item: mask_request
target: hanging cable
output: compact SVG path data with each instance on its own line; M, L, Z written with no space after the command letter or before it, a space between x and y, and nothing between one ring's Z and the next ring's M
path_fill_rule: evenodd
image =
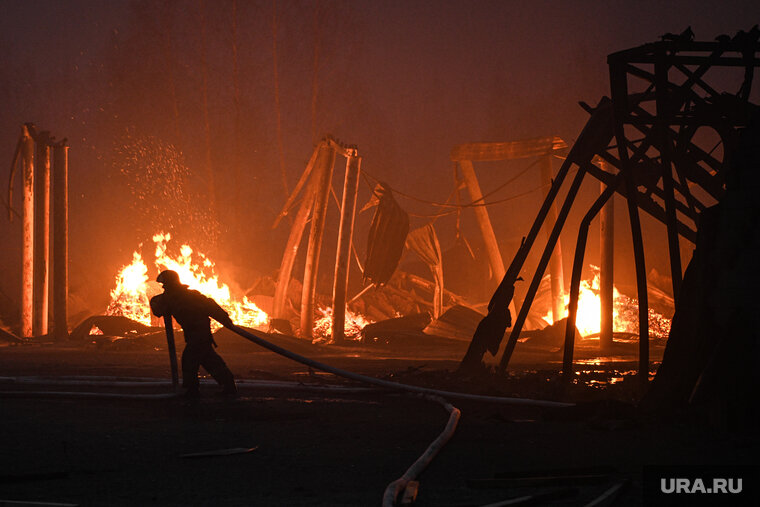
M447 203L442 203L416 197L386 185L394 193L415 201L440 207L449 208L485 206L496 203L505 202L505 199L488 203L475 201L465 204L456 205ZM514 176L493 190L483 196L479 201L487 197L492 195L508 185L524 174L539 162L537 160L530 164ZM381 181L370 173L369 174L366 170L362 172L377 182ZM535 191L542 187L538 187L527 193ZM518 197L525 194L519 194ZM507 198L506 200L510 200L512 198Z

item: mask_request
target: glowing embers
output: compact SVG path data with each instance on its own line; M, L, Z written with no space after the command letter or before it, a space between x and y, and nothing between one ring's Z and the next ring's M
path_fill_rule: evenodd
M266 325L269 320L268 315L245 297L241 301L233 298L227 285L219 282L218 276L214 270L214 263L203 254L195 251L187 244L181 246L179 255L173 256L167 253L167 245L171 238L170 234L159 233L152 238L156 245L154 262L157 272L167 269L176 270L182 283L212 298L229 313L231 318L237 325L254 328ZM149 297L160 292L159 285L149 281L148 270L139 252L133 252L133 263L122 268L116 278L116 286L111 292L111 301L107 310L107 315L120 315L151 326L151 317L149 305ZM221 327L212 320L214 328Z
M332 339L332 319L333 311L332 307L325 308L319 307L317 310L320 315L315 321L313 333L314 337L313 343L319 343L330 342ZM374 322L359 314L346 309L344 329L345 338L351 340L359 340L362 329L367 325Z
M629 385L636 389L640 386L639 382L638 371L634 369L626 369L624 363L620 361L620 367L612 367L613 362L605 364L603 363L592 364L573 373L572 383L578 385L585 385L592 388L605 388L615 385L620 386ZM652 381L659 367L659 363L654 363L654 369L648 372L648 381Z
M595 266L591 266L595 273L593 279L582 281L580 285L578 307L576 318L576 327L582 336L598 335L600 331L601 307L599 269ZM613 332L638 335L639 330L638 319L638 301L621 294L613 286ZM667 338L670 330L671 321L650 308L648 312L649 316L649 336L656 338ZM561 318L568 317L569 294L564 294L564 307ZM551 311L541 318L551 325L553 321Z

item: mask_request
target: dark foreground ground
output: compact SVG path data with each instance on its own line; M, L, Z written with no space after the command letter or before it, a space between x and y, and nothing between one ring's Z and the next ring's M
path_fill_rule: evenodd
M0 500L54 502L92 506L174 505L379 506L385 487L407 469L443 429L449 416L439 404L406 396L375 393L346 395L318 394L297 389L244 388L238 401L217 399L210 385L197 405L175 400L119 400L62 398L38 394L44 390L127 392L113 388L29 386L12 382L10 377L47 376L100 376L170 378L165 351L107 347L14 346L0 348L0 416ZM562 393L546 371L489 382L453 378L454 355L420 353L369 356L366 350L323 351L319 360L366 374L451 389L459 383L465 389L538 398L578 398L585 402L578 408L545 410L459 401L453 403L463 412L456 434L422 475L416 505L435 506L483 505L521 496L572 487L575 495L542 503L548 505L586 505L618 482L629 481L613 505L642 505L642 470L649 465L723 465L754 464L759 447L756 435L679 421L653 422L637 418L625 401L634 395L619 383L607 390L578 388ZM238 378L337 383L336 379L308 372L308 368L251 347L237 348L220 343L220 349ZM546 475L551 469L570 469L587 478L526 487L485 482L499 474ZM247 454L188 459L180 455L212 450L256 447ZM158 393L168 391L160 387L128 392Z

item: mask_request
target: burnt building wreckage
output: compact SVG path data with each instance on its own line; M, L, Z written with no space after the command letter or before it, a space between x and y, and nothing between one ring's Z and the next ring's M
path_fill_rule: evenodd
M749 101L754 69L760 65L758 37L760 31L756 25L752 30L706 42L694 41L690 29L679 35L666 35L659 41L612 54L608 56L611 96L602 98L594 108L581 103L591 116L559 170L535 220L511 264L522 266L573 167L577 168L509 336L499 363L502 370L506 369L555 246L584 178L591 176L601 181L606 188L586 213L580 226L572 270L569 311L564 349L563 372L568 378L572 373L573 342L582 265L590 223L615 192L626 198L633 243L639 304L639 366L641 379L646 381L649 369L648 308L644 244L639 211L647 213L666 226L676 313L670 342L680 343L678 321L705 318L688 301L696 296L684 292L717 288L683 280L679 236L697 245L697 252L713 247L699 244L704 240L702 217L711 213L710 203L725 207L732 194L731 180L736 188L733 193L756 191L757 153L758 107ZM712 129L719 136L723 154L722 161L714 153L715 147L700 147L695 136L700 128ZM745 69L740 88L734 93L722 90L720 84L729 68ZM742 231L742 240L733 246L757 243L756 221ZM494 297L514 284L520 269L509 269ZM666 350L662 371L668 371L669 354ZM695 370L704 370L707 360L704 356ZM724 294L729 300L741 296ZM757 216L756 208L746 212Z
M741 371L732 357L754 357L760 312L753 293L760 284L752 253L758 245L757 204L760 141L758 135L759 107L749 101L755 67L759 66L760 29L754 29L706 42L694 41L691 30L608 56L611 96L602 98L595 107L581 104L591 116L552 181L540 210L506 271L484 205L474 208L484 236L492 272L503 278L489 305L489 314L476 332L465 360L478 364L487 350L496 356L508 325L512 324L498 366L506 370L582 183L589 177L601 181L603 190L581 220L572 268L569 309L565 332L563 375L572 379L575 326L583 262L590 224L616 192L626 199L634 254L639 306L639 371L643 386L649 383L649 320L646 269L640 210L666 225L675 313L663 361L647 399L656 404L704 399L734 376L725 373L726 368ZM306 169L278 219L297 208L278 276L273 305L273 320L285 321L288 289L298 247L313 209L300 303L301 333L311 339L317 272L335 155L347 159L333 290L332 339L342 342L348 276L361 158L356 147L344 145L328 137L316 147ZM47 268L35 269L32 256L33 203L47 203L49 195L35 199L32 173L35 141L38 147L39 168L50 166L50 145L55 147L53 173L62 180L53 184L56 216L66 216L67 147L25 126L15 154L24 166L24 258L22 335L26 337L47 332L32 321L47 322L31 294L47 294L45 287L33 291L35 273L45 273ZM463 145L452 150L451 160L459 165L474 204L483 200L471 161L550 156L565 145L559 138L547 138L531 142L502 143L498 146ZM66 336L67 221L56 219L53 227L61 228L54 257L62 268L53 269L57 294L55 335ZM512 303L514 285L544 225L551 229L537 266L520 305ZM695 244L695 253L685 274L681 263L680 238ZM705 130L720 140L716 146L704 146ZM508 307L520 306L511 323L502 317ZM737 85L726 85L730 72L736 73ZM408 231L408 219L399 228L404 238ZM36 182L44 190L45 175ZM435 284L440 297L442 283ZM436 315L443 304L438 299Z

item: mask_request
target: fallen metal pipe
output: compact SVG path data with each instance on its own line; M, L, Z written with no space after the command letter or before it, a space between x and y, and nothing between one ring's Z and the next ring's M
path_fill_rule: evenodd
M383 507L393 507L396 503L398 498L404 491L409 483L415 479L431 463L434 458L452 437L455 431L461 415L460 410L441 398L436 396L425 396L426 399L440 403L450 414L448 422L442 433L430 444L426 450L407 470L400 478L392 482L386 487L383 497Z
M0 397L21 398L30 398L34 397L45 398L55 397L74 398L101 399L135 400L148 399L169 399L182 396L178 393L139 394L98 393L92 392L73 392L51 391L0 391Z

